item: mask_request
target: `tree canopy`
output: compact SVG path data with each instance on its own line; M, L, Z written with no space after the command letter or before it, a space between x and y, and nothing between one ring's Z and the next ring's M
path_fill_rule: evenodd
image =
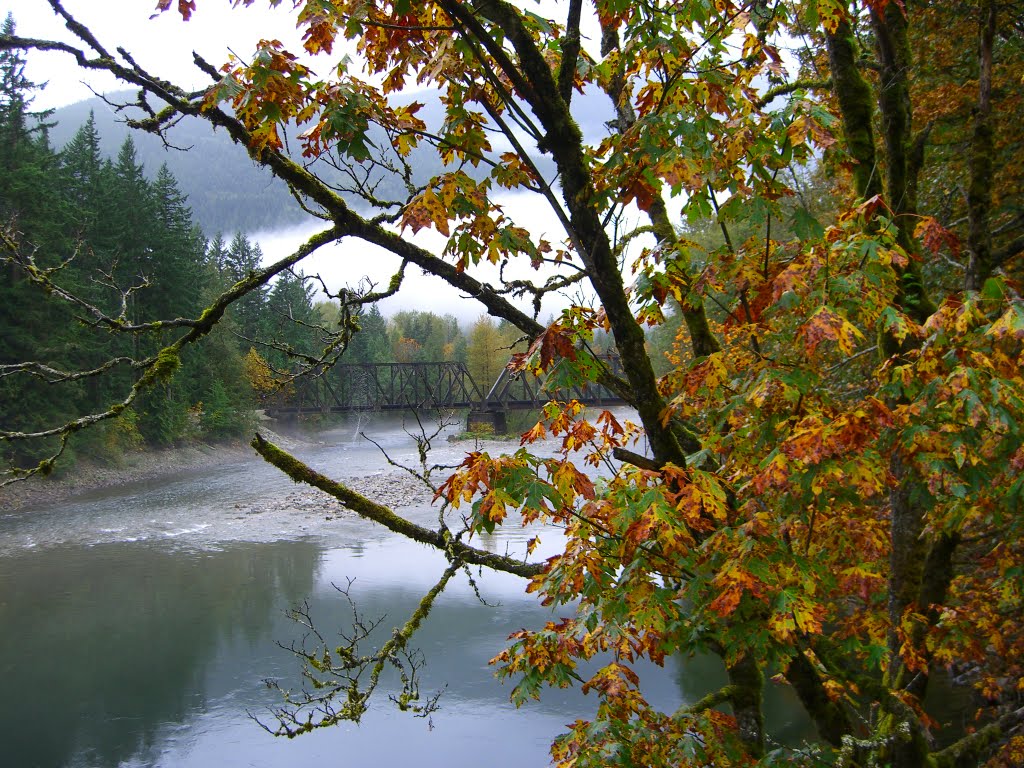
M1 36L0 50L67 53L79 67L109 71L140 92L133 126L159 133L184 114L203 118L285 183L325 228L286 258L238 272L204 310L142 322L76 295L43 259L61 260L61 243L35 244L9 225L3 233L4 258L37 285L115 334L160 340L129 353L131 376L103 409L35 431L6 429L3 440L58 439L118 415L151 388L171 380L182 352L322 246L342 240L374 245L396 259L392 283L342 293L337 331L304 360L313 367L340 357L366 306L400 289L407 264L445 281L530 340L514 367L597 379L634 406L638 425L557 400L507 456L475 452L437 490L447 514L436 530L417 526L256 437L255 450L295 479L330 492L364 517L445 552L451 564L406 624L370 657L328 647L306 658L317 687L280 712L279 732L292 735L361 716L382 669L403 651L436 597L463 565L478 565L524 576L529 590L568 617L517 633L494 661L519 704L553 686L579 685L596 698L593 718L570 724L551 749L561 766L817 764L915 766L1014 765L1022 761L1024 406L1024 304L1019 296L1023 221L1019 172L1024 18L1015 4L997 1L838 0L513 3L505 0L293 2L305 51L289 51L269 33L250 56L213 64L196 55L210 87L189 92L156 76L78 23L59 0L48 0L79 44ZM729 682L720 690L668 713L649 705L633 665L697 652L721 656ZM520 521L549 523L563 530L559 553L543 563L496 555L473 546L473 534ZM777 744L764 726L764 687L789 685L818 729L816 743ZM557 237L509 217L500 196L528 194L562 223ZM669 371L657 376L645 330L678 319ZM551 324L538 321L542 297L551 291L573 296L573 304ZM593 338L609 333L625 373L616 377L593 352ZM927 696L939 687L964 689L959 712L939 714ZM440 170L423 179L413 158L426 147L440 159ZM205 2L160 0L157 10L201 15ZM555 457L532 453L532 442L553 434L562 444ZM606 106L600 126L578 119L595 96ZM343 182L318 177L316 159L343 170ZM300 129L301 159L287 152L288 127ZM99 365L68 376L75 382L107 374ZM937 18L965 32L963 37L936 33ZM428 98L444 108L430 123L422 106ZM441 247L426 247L421 229L440 235ZM399 706L418 707L412 681ZM691 236L710 221L721 237ZM504 277L523 262L533 278ZM807 179L827 179L813 195Z

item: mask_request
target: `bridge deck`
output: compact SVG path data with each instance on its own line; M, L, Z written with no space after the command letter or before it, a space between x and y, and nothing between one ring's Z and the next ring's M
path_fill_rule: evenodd
M290 396L264 405L270 416L377 411L448 409L465 409L490 412L539 408L552 399L575 399L586 405L610 405L624 403L606 388L591 382L583 382L554 389L548 380L541 380L527 373L515 375L504 370L484 396L463 363L438 362L434 363L400 363L337 365L316 375L300 379ZM615 373L621 372L617 357L597 358Z

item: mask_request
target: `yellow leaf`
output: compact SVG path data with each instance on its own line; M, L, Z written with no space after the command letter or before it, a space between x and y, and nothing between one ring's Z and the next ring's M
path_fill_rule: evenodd
M792 122L787 129L787 135L793 146L798 146L804 144L808 133L808 129L806 117L801 115Z

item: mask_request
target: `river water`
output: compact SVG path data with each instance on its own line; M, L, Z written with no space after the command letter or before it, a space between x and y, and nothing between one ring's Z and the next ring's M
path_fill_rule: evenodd
M463 575L444 592L412 644L424 654L422 693L441 691L440 710L427 720L399 712L380 689L360 725L346 724L291 740L272 737L257 724L281 698L264 680L297 686L300 666L282 646L302 639L301 630L284 612L305 600L325 636L344 624L349 608L334 587L345 584L364 618L387 617L377 643L385 641L392 626L402 624L445 567L443 556L349 515L269 507L265 500L286 498L296 487L279 472L256 457L83 495L70 501L0 514L0 765L14 768L280 766L415 765L432 767L547 765L550 741L575 719L589 716L596 702L575 690L550 692L517 710L508 700L511 685L497 681L488 663L515 629L540 626L553 615L525 593L522 579L484 572L478 580L483 604ZM391 474L378 448L347 426L316 434L293 450L313 466L341 480ZM721 670L707 660L674 661L640 670L644 689L651 703L671 709L699 697L722 681ZM380 417L363 428L397 460L414 462L416 449L399 420ZM804 732L788 702L768 706L783 738ZM482 543L495 551L518 551L533 533L512 528ZM426 525L436 521L436 511L422 503L400 511ZM457 462L467 445L443 443L434 460Z

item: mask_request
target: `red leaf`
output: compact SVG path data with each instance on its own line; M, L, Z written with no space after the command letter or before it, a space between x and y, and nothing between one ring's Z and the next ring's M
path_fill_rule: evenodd
M934 217L923 217L915 228L915 236L934 254L938 254L943 247L948 247L954 258L960 255L960 242L958 237L951 231L941 226Z
M835 341L842 351L847 354L851 354L857 340L863 337L862 333L846 319L828 307L821 307L797 330L797 337L803 339L808 353L813 354L821 342L828 340Z
M532 356L539 351L539 370L547 370L557 359L564 358L572 361L576 360L576 353L572 341L566 334L563 327L559 323L554 323L545 330L532 344L527 355Z
M196 5L194 0L178 0L178 10L184 20L188 21L191 15L196 9ZM167 11L170 7L172 0L158 0L156 8L157 12L160 13ZM156 14L150 17L155 19Z
M883 13L886 7L891 3L895 3L899 8L904 17L906 17L906 9L904 0L864 0L866 6L872 11L878 14Z

